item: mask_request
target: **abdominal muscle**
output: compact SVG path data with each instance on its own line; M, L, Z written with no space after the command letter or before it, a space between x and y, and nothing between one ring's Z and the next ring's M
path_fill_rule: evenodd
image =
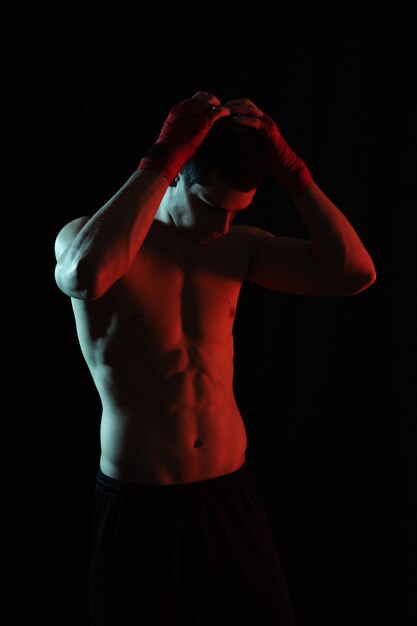
M229 349L220 346L204 355L185 343L169 354L150 357L141 361L147 365L139 368L137 363L119 362L111 367L101 365L92 372L101 397L103 408L100 431L101 445L100 469L108 476L130 482L150 484L168 484L187 483L209 479L232 472L244 463L247 441L246 430L233 394L233 359Z

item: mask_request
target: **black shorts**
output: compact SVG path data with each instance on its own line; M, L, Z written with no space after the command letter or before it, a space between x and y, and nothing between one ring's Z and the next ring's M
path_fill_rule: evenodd
M147 485L127 483L110 478L98 471L94 505L90 590L92 626L212 626L219 624L246 626L289 626L295 623L287 585L274 539L253 477L246 461L237 471L211 479L192 483L171 485Z

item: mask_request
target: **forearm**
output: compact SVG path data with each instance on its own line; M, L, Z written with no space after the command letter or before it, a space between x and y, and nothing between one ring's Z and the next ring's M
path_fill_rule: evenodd
M167 179L155 172L143 172L137 169L116 194L107 202L87 221L58 262L67 274L67 282L73 284L74 293L78 293L89 299L96 299L108 290L110 286L128 271L150 229L158 208L168 186Z
M307 229L315 251L328 271L347 283L358 284L371 284L375 279L375 270L373 262L367 250L352 225L338 208L314 182L303 190L300 194L292 199Z
M229 108L221 106L218 98L204 91L199 91L194 96L175 105L171 109L155 142L140 161L138 169L117 193L92 217L68 226L76 232L67 233L68 237L74 236L66 246L64 233L59 239L64 245L56 245L56 250L63 247L64 251L58 251L55 275L57 283L64 292L74 298L93 300L99 298L120 278L128 271L150 229L156 213L168 187L178 173L199 147L215 121L221 117L230 115Z

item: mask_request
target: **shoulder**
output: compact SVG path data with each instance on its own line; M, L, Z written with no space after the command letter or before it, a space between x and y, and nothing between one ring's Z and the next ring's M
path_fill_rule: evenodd
M256 250L258 246L264 242L269 241L272 239L276 239L276 236L272 233L259 227L251 225L233 225L234 232L237 239L239 241L252 251Z
M259 254L259 251L266 247L266 244L278 240L275 235L268 231L256 226L244 224L232 226L236 248L238 250L242 253L246 265L245 276L247 281L254 265Z
M55 256L57 260L65 250L72 242L86 222L90 219L88 218L90 217L85 216L76 218L64 225L58 233L55 239L54 250L55 248Z

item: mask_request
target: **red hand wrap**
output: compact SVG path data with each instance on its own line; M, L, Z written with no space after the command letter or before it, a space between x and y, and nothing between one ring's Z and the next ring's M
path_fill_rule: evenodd
M142 170L150 170L159 172L171 183L187 161L192 157L206 136L212 124L210 109L200 101L195 99L188 99L172 107L164 123L157 139L140 162L138 168Z
M266 146L267 162L267 167L270 172L287 190L290 196L294 197L300 194L307 186L313 182L311 174L303 160L293 152L278 129L274 121L268 116L264 114L261 120L261 125L260 130L263 134Z

